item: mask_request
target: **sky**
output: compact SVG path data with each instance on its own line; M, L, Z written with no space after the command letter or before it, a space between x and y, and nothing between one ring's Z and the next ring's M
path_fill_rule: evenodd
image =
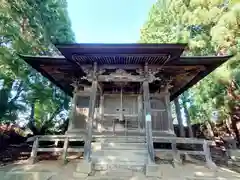
M68 4L68 13L71 19L72 27L76 37L76 41L79 43L133 43L137 42L140 38L140 30L146 21L148 17L149 12L152 6L157 0L67 0ZM177 124L176 118L173 124Z
M137 42L140 38L140 30L143 25L147 20L149 11L156 0L67 0L68 4L68 11L72 24L72 28L74 32L78 43L133 43Z

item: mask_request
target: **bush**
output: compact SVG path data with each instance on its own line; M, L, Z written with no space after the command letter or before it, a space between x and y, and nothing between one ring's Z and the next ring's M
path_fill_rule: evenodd
M26 141L26 137L24 136L24 132L21 128L14 125L1 125L0 128L0 151L5 150L9 145L14 144L20 144Z

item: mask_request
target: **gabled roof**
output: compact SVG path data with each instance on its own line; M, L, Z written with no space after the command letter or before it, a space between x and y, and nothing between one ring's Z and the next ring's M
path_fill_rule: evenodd
M23 59L34 68L68 94L72 96L73 87L71 85L74 78L84 76L84 72L82 70L82 66L91 64L95 61L100 65L117 65L121 64L130 65L144 64L147 61L149 65L158 66L162 66L161 74L169 75L174 77L173 86L170 91L171 95L171 100L176 97L195 84L231 57L231 56L196 57L180 57L186 46L186 44L61 44L56 46L62 54L64 56L54 57L35 56L19 55ZM150 84L150 89L157 88L158 84Z

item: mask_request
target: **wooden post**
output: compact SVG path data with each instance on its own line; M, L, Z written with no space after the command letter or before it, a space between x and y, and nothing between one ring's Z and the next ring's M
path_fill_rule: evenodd
M204 139L203 148L205 156L206 162L207 167L211 169L216 169L217 166L215 164L212 160L210 149L210 148L207 141L205 140Z
M180 153L179 155L177 148L176 140L172 140L171 146L172 146L173 160L173 162L174 166L178 166L177 165L182 163L182 161L180 157Z
M128 119L125 119L125 127L124 128L125 132L125 136L127 136L128 130Z
M57 147L59 142L58 140L55 140L54 146Z
M142 103L142 95L139 95L138 98L138 127L140 130L143 129L143 123L142 120L143 122L142 113L143 106Z
M57 140L55 140L54 145L55 148L57 148L59 143L59 141ZM53 155L57 156L58 154L59 156L59 152L53 152Z
M113 135L115 135L115 121L114 117L112 121L113 127Z
M120 109L119 114L120 112L119 120L122 121L124 120L123 113L123 93L122 95L123 91L122 93L122 88L121 86L120 99Z
M67 155L67 151L68 147L69 139L67 136L64 141L63 151L62 158L63 164L66 164L67 162L67 158L66 160Z
M37 138L35 139L32 147L31 155L29 160L30 164L34 164L37 160L37 152L39 144L39 137L35 137Z
M84 159L87 161L91 160L90 159L90 152L91 148L92 134L93 121L95 108L96 96L97 91L97 87L98 83L97 82L96 75L97 65L95 61L94 64L93 79L92 84L90 97L89 110L87 120L87 135L84 146Z
M75 124L73 123L75 123L76 113L77 96L76 92L74 89L73 96L71 103L71 113L69 119L68 127L68 131L70 131L75 128Z
M142 86L143 86L143 91L144 109L144 116L145 120L146 134L147 143L148 147L148 151L150 155L151 161L154 162L155 160L155 156L153 144L152 135L152 123L151 114L150 99L149 90L148 73L148 67L146 63L144 68L145 74L145 79Z
M98 130L100 130L101 131L104 118L104 96L102 93L100 96L100 124L98 124Z

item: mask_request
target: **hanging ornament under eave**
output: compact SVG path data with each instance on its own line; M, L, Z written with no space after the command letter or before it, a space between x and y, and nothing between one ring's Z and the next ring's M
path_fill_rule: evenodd
M151 114L149 113L147 113L145 119L146 117L146 121L150 121L151 123Z

